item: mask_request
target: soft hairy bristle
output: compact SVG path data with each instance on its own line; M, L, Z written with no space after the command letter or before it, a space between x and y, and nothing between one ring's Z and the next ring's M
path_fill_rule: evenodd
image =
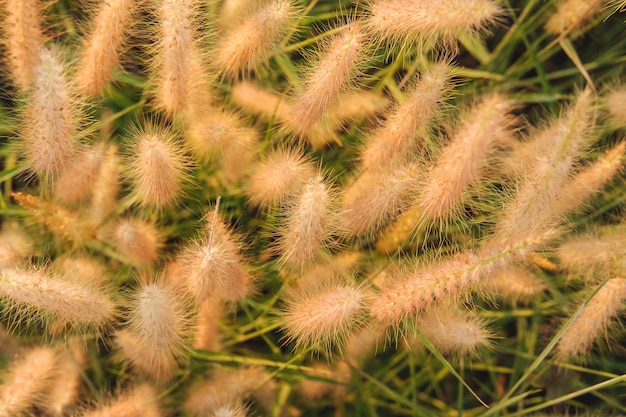
M362 325L367 301L367 294L364 288L356 286L352 283L339 281L314 288L310 287L300 291L295 291L290 295L282 315L287 340L295 342L296 349L305 347L314 349L329 350L334 346L341 348L350 334Z
M319 60L313 64L304 83L304 89L297 94L290 106L289 125L288 130L304 137L307 132L323 115L328 109L332 102L337 99L339 94L351 84L364 57L365 37L359 23L353 22L345 26L338 36L334 38L321 55Z
M37 68L40 62L39 51L44 42L44 36L41 28L40 5L39 0L16 0L3 2L6 6L6 15L4 15L3 30L6 34L6 58L13 82L23 92L29 91L36 76Z
M48 347L39 347L31 350L26 353L21 360L15 362L10 365L8 371L3 377L3 382L0 386L0 417L12 417L20 415L32 406L44 398L43 392L50 384L54 375L56 367L56 352L52 349Z
M223 74L230 78L248 74L268 62L268 57L272 55L285 34L289 31L292 21L296 14L296 9L292 0L274 0L263 5L234 27L229 27L217 42L215 54L216 64Z
M246 264L240 252L241 248L238 237L232 233L216 211L212 211L207 216L208 223L205 233L185 249L180 257L183 263L186 287L199 303L216 296L229 301L236 301L243 298L249 294L251 277Z
M545 26L547 31L555 35L561 35L573 29L581 24L601 9L604 0L561 0L558 4L557 10L550 16Z
M85 95L94 96L100 95L104 87L111 79L111 72L119 64L119 56L123 43L125 34L129 31L133 24L131 19L136 5L136 0L104 0L98 11L94 16L91 31L84 41L83 50L76 77L79 90Z
M73 103L71 88L66 78L64 65L57 53L45 48L40 48L38 52L39 62L35 69L33 84L26 102L26 107L24 111L24 127L21 136L22 141L20 145L30 171L36 174L45 182L54 182L65 169L73 158L78 149L74 129L75 118L77 113Z
M133 186L134 192L138 200L142 205L161 209L172 205L181 197L183 190L183 184L188 167L188 161L179 144L175 143L180 140L167 130L151 127L136 131L133 137L133 149L132 154L128 161L128 171L126 176Z
M153 379L159 381L164 381L170 379L178 366L178 361L184 357L186 346L185 338L188 322L184 304L177 292L168 285L160 283L143 284L133 297L128 328L117 333L117 342L124 356L129 359L134 366Z
M588 353L592 347L594 342L602 333L607 331L611 321L615 317L626 298L626 279L622 278L611 278L597 292L584 308L559 341L556 347L556 354L563 359L567 359L573 356Z
M8 307L6 312L22 318L31 316L36 317L47 317L65 322L69 325L77 327L84 326L102 327L114 317L116 306L106 293L100 289L88 283L80 284L68 281L49 275L46 271L15 268L2 268L0 272L0 297Z
M288 204L289 208L285 225L278 240L278 251L281 255L281 261L290 267L300 271L312 265L318 257L325 246L329 244L329 240L336 224L333 220L333 193L320 174L305 182L301 190Z
M402 104L396 106L388 116L385 122L373 133L360 157L363 168L368 169L375 169L383 165L391 166L411 154L425 150L425 138L429 133L432 120L440 110L440 106L444 99L444 93L450 89L450 67L445 63L439 63L423 73L411 91L408 92L406 99Z
M498 18L501 13L501 9L495 1L487 0L371 0L368 5L369 13L365 23L365 27L379 37L386 41L403 47L412 44L418 44L423 47L431 48L439 41L443 41L443 46L452 46L458 35L479 31Z
M246 186L246 193L250 202L255 206L266 207L280 203L300 190L308 179L314 176L315 170L313 165L298 149L279 149L269 153L256 167L252 172Z
M494 150L499 141L507 134L511 124L511 102L501 95L496 94L485 98L473 107L471 112L464 118L450 142L443 150L435 166L430 170L424 186L419 197L419 203L422 215L430 221L446 219L453 215L462 203L470 185L479 181L482 168L487 163L487 158Z
M159 409L157 398L157 394L152 386L146 385L140 385L111 400L108 404L82 414L82 417L158 417L162 415Z
M442 305L429 311L418 319L416 325L417 329L436 347L439 352L445 355L452 354L462 356L470 356L476 353L477 350L490 344L491 333L485 329L485 325L481 320L467 312L461 312L457 308L450 306Z
M113 234L113 239L118 250L132 261L135 265L147 265L155 261L159 255L158 251L162 245L162 237L154 224L135 218L129 218L119 221L116 225Z

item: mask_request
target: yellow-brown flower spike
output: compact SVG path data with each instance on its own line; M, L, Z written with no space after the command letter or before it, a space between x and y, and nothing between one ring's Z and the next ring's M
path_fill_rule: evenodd
M21 92L27 92L31 87L36 77L37 67L40 62L39 49L43 47L44 37L41 27L40 4L39 0L2 0L0 3L6 11L3 24L5 50L8 67L11 74L11 78Z
M320 174L311 178L303 185L301 190L287 203L288 207L287 220L278 242L278 251L281 256L281 261L291 268L301 271L311 266L318 257L320 253L328 244L334 228L336 229L337 223L333 216L333 193Z
M178 367L178 362L184 357L186 348L186 334L188 322L184 302L176 290L168 285L156 282L142 285L134 295L129 318L129 324L127 328L117 333L117 343L122 353L136 368L156 381L165 381L171 378Z
M188 169L188 161L179 144L176 143L179 139L165 129L149 127L135 132L132 139L132 154L127 162L128 168L126 175L127 179L132 183L134 193L139 203L145 206L161 209L171 206L181 197L186 173Z
M567 359L574 356L588 353L592 347L596 338L606 331L611 321L616 315L626 298L626 279L622 278L611 278L597 292L584 308L559 341L556 347L556 354L563 359Z
M302 91L297 93L295 98L290 107L288 130L302 137L306 136L309 129L319 120L328 109L333 101L337 99L339 94L352 84L359 67L364 58L364 50L366 43L366 37L359 23L351 22L345 26L331 42L321 55L319 60L309 69Z
M296 348L309 347L328 351L334 346L342 346L350 334L361 326L363 321L368 297L365 288L357 286L353 283L339 281L326 283L316 287L310 286L290 294L283 316L287 340L295 342Z
M496 2L489 0L371 0L368 5L369 12L365 24L366 28L377 36L386 41L404 47L415 43L422 47L431 48L439 42L443 46L454 46L457 36L464 34L471 34L484 28L489 23L497 19L501 13L501 9Z
M448 219L460 205L470 185L479 181L482 167L486 164L487 158L495 149L499 142L510 134L512 103L501 95L496 94L485 98L473 108L463 121L449 144L444 148L435 166L430 170L424 186L418 199L421 214L430 221Z
M76 77L78 90L83 94L90 96L97 96L101 94L103 89L112 77L112 72L119 63L119 55L121 51L126 33L130 30L133 24L132 19L138 0L106 0L101 3L98 12L94 14L91 31L84 41L83 49Z
M52 381L56 367L56 353L52 348L46 347L40 347L31 350L25 354L23 358L10 366L8 373L4 375L2 385L0 385L0 417L12 417L20 415L43 398L45 398L42 394Z
M57 53L45 48L40 48L38 52L39 63L35 68L34 78L24 113L24 126L21 136L22 141L20 146L30 171L38 176L45 182L52 183L61 175L73 158L78 149L74 134L74 127L76 114L70 85L65 74L65 68Z
M162 245L162 237L155 225L137 218L128 218L117 222L114 229L112 238L116 245L116 247L122 254L130 259L133 264L141 266L145 266L155 262L159 254L159 250Z
M267 62L269 57L274 53L279 43L289 30L294 19L298 15L293 0L274 0L267 3L263 3L235 26L229 27L217 42L215 54L215 63L225 76L229 78L234 78L240 75L245 76L256 70Z

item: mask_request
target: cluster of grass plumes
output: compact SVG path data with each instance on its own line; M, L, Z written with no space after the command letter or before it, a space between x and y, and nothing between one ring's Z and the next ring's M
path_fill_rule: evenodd
M0 416L178 416L423 415L518 416L545 413L626 413L619 398L626 382L621 317L626 299L626 228L623 166L626 153L625 41L618 2L591 1L403 0L332 1L328 0L126 0L72 1L1 0L0 5L0 214Z

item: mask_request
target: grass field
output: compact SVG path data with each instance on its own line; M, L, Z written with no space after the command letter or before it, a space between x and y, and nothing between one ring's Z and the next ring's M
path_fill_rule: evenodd
M423 416L626 416L626 338L621 320L626 298L626 232L623 164L626 151L626 27L623 1L393 0L349 1L303 0L0 0L0 222L0 416Z

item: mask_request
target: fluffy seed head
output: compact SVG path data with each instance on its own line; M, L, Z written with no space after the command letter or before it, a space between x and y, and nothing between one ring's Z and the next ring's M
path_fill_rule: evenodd
M43 392L49 385L55 372L56 366L56 352L52 349L48 347L40 347L27 352L22 359L11 364L9 368L8 373L4 376L2 385L0 385L0 417L11 417L20 415L29 408L40 401L43 397Z
M154 63L154 81L156 85L156 94L157 104L168 113L176 113L188 109L195 85L201 60L195 34L194 0L160 0L158 9L159 31L157 50L157 58Z
M6 305L6 314L13 314L18 318L38 319L39 318L57 320L75 327L84 326L101 327L111 320L115 314L115 304L103 291L88 283L79 284L51 276L44 271L13 268L2 268L0 272L0 297Z
M287 340L295 342L296 349L303 347L310 347L329 351L332 346L342 346L350 334L361 325L363 320L367 301L367 294L364 288L348 283L337 282L328 284L323 287L307 288L300 291L294 291L289 297L282 316Z
M107 0L102 3L98 12L94 15L92 32L86 37L83 48L84 48L77 72L77 86L82 93L91 96L96 96L102 93L103 88L111 78L111 72L118 65L120 50L123 44L125 34L132 25L131 19L137 0Z
M40 63L39 50L43 46L44 38L40 25L40 4L38 0L20 0L18 1L4 1L6 12L4 16L3 29L5 33L6 58L13 82L23 92L28 91L36 76L36 69Z
M559 224L566 213L560 197L569 178L575 162L588 142L593 121L593 98L590 91L584 91L579 95L575 104L561 118L554 120L551 126L541 133L542 139L549 141L553 146L545 147L546 151L536 162L531 171L527 173L518 186L519 190L514 199L504 210L503 217L498 223L495 234L489 239L497 246L515 244L539 235Z
M473 33L482 29L488 24L496 20L501 13L500 7L494 2L490 0L371 0L368 5L369 14L366 20L365 27L384 40L403 46L417 43L423 47L431 48L439 41L443 41L444 46L448 45L452 46L457 37L462 34Z
M375 169L382 165L393 165L410 153L414 153L424 148L423 138L430 130L430 123L440 109L438 108L444 100L444 94L450 87L450 69L447 63L439 63L429 70L423 73L413 88L408 94L406 100L395 108L385 121L373 134L360 158L363 168L368 169Z
M47 48L40 48L38 52L39 56L39 63L35 68L35 76L25 110L21 147L30 171L36 174L45 181L52 182L66 169L68 162L72 160L77 150L77 144L74 137L74 120L76 111L73 107L72 96L69 84L65 76L65 69L58 55Z
M207 162L219 156L223 155L226 150L238 142L244 141L247 133L237 115L231 112L227 112L211 111L192 123L186 133L185 138L189 144L195 156L202 162Z
M470 356L476 353L477 350L490 344L489 341L491 334L485 327L484 323L476 317L472 316L469 312L462 312L453 307L443 305L429 311L418 319L416 325L420 332L443 354L453 354L461 356Z
M296 14L296 10L291 0L273 0L259 8L236 26L229 28L226 32L217 42L215 57L217 66L227 77L232 78L241 74L246 75L255 70L267 62L268 58L274 51L283 37L287 33Z
M213 296L217 296L230 301L235 301L247 296L250 290L250 282L251 278L240 252L240 245L239 240L228 228L215 210L207 215L208 223L205 235L187 247L181 256L186 278L186 285L189 292L200 302L207 300Z
M328 242L334 225L332 219L333 212L331 191L320 174L309 179L302 187L301 191L290 200L285 230L278 240L278 250L281 255L282 262L297 270L302 270L311 265L319 255L320 251Z
M343 198L342 225L346 230L355 235L361 237L374 234L402 209L412 191L417 186L421 164L417 162L397 167L391 167L383 171L365 171L348 189Z
M97 145L87 147L78 154L59 178L55 185L55 196L57 200L67 205L72 205L86 201L91 195L98 173L100 167L105 157L106 146L103 142Z
M481 288L489 292L494 292L508 301L515 303L518 301L525 301L532 297L544 291L547 287L545 283L539 277L528 270L520 266L511 264L500 268L495 269L492 273L487 275L480 283Z
M91 185L91 204L89 213L91 225L99 226L113 211L117 202L117 196L120 184L120 159L118 153L118 147L115 145L109 145L104 152L103 159L99 166L94 181Z
M177 142L177 138L165 130L151 127L142 130L138 130L133 136L132 154L127 163L128 169L126 176L132 184L137 198L142 205L161 209L172 205L181 197L183 184L188 167L187 159Z
M510 112L512 108L511 103L501 95L497 94L484 99L474 107L471 112L461 124L448 146L445 147L436 165L429 173L419 199L422 214L429 220L447 219L461 203L469 186L480 179L481 168L485 165L487 156L492 152L497 144L506 134L511 122Z
M29 235L16 223L3 223L0 235L0 267L15 265L17 261L28 256L33 251L33 242Z
M134 366L155 380L160 381L168 380L176 370L178 362L184 355L186 347L185 338L187 327L187 318L184 306L181 299L174 289L164 284L159 283L143 284L133 297L128 328L117 333L117 342L124 356L129 359Z
M264 160L258 163L246 185L246 193L250 202L256 206L265 207L282 202L299 191L305 183L315 177L315 169L312 163L298 149L279 149L270 152Z
M616 315L621 307L626 297L626 279L622 278L613 278L608 280L604 286L598 291L584 308L559 341L556 347L556 354L563 359L567 359L573 356L588 353L597 337L606 331L611 321Z
M359 23L353 22L348 24L330 44L310 70L304 83L304 88L296 97L294 101L290 106L289 125L289 131L305 136L307 132L323 115L328 109L332 102L337 99L338 95L350 85L353 80L359 66L363 59L363 53L366 40Z
M200 384L191 390L184 404L184 409L193 415L209 415L215 410L222 406L244 398L249 395L251 390L258 387L259 382L264 378L263 371L259 368L247 368L243 369L216 370L208 380Z
M159 417L162 415L159 409L156 392L150 385L141 385L115 398L109 404L87 412L81 416L83 417Z
M626 128L626 85L622 85L607 93L604 98L604 106L609 116L609 120L612 126L616 128Z
M561 0L556 11L549 18L545 26L547 31L555 35L559 35L563 34L579 25L584 21L600 10L604 0Z
M162 237L154 224L135 218L129 218L120 221L117 223L113 232L113 236L117 249L131 260L135 265L147 265L153 262L157 259L159 250L162 244Z

